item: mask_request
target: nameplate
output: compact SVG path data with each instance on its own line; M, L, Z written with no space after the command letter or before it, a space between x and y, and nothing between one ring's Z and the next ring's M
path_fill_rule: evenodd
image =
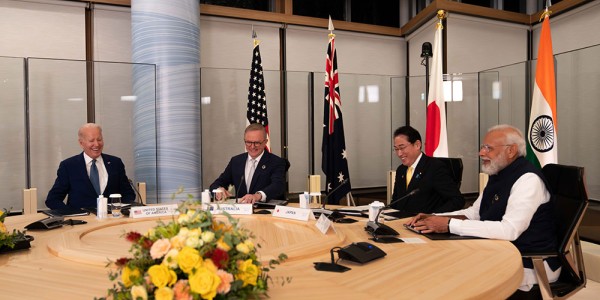
M329 219L325 214L321 214L317 221L315 225L319 230L321 232L324 234L326 234L329 228L331 227L332 223Z
M177 204L169 204L167 205L140 206L135 206L130 208L130 218L144 218L166 216L171 216L180 214L177 210L178 206Z
M208 207L212 214L222 214L224 211L231 215L251 215L253 212L253 204L229 204L213 203L209 203Z
M277 205L274 210L272 215L275 217L304 221L308 221L312 214L312 219L314 219L314 214L313 216L312 210L308 209Z

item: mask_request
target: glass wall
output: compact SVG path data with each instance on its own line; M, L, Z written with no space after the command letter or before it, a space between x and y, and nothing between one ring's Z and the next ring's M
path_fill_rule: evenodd
M392 115L404 115L404 104L392 105L392 93L401 104L402 90L392 88L393 78L386 76L351 74L341 74L339 78L346 144L349 157L349 164L352 187L357 188L386 186L386 173L391 167L390 157L391 141ZM322 189L326 180L321 170L321 155L324 90L324 73L286 72L287 107L281 108L281 92L279 86L281 73L276 71L264 71L272 152L282 156L282 143L291 165L289 172L289 192L298 193L307 189L307 175L312 174L321 174ZM244 152L243 131L246 125L246 107L249 71L245 70L219 69L203 68L202 73L202 129L203 159L203 184L206 189L223 170L231 157ZM282 141L281 128L286 128L287 143ZM402 117L394 116L394 122L405 122ZM287 124L282 124L282 114L287 115ZM404 78L397 81L404 82Z
M26 110L25 103L25 78L24 69L25 60L22 58L4 57L0 57L0 99L2 107L0 111L0 158L0 195L2 195L0 209L21 210L23 207L23 200L22 189L27 186L26 161L26 145L25 114Z
M600 63L596 58L600 53L600 47L596 46L571 52L555 55L557 92L557 131L558 163L585 167L588 196L592 199L600 200L600 161L595 157L600 151L600 142L595 131L600 125L600 119L596 116L600 108L600 102L595 99L600 92L598 83L600 79ZM480 136L485 135L485 130L491 126L502 123L507 123L518 127L526 134L527 121L529 117L529 108L531 101L531 91L535 78L535 71L537 60L498 68L480 73Z
M3 119L0 135L1 146L0 165L2 169L0 189L3 195L0 207L12 208L13 212L23 209L22 190L29 187L37 187L38 209L44 209L46 196L56 177L56 171L61 161L82 151L78 143L77 131L80 126L88 121L88 107L91 103L87 96L86 61L24 58L0 58L0 97L3 108L1 112ZM156 141L154 137L143 149L136 148L133 137L133 118L138 99L132 92L132 76L134 65L141 72L149 74L154 82L156 70L154 65L101 62L93 62L95 83L93 89L95 93L95 104L92 110L95 118L95 122L102 125L105 142L104 152L121 157L125 165L129 177L135 182L147 182L147 199L156 201L156 176L136 176L136 160L141 151L152 156L151 165L156 170ZM152 97L146 131L155 132L151 135L156 138L155 83L148 86Z

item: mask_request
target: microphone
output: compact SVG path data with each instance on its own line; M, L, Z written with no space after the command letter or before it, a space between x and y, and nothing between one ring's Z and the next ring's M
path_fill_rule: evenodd
M325 205L327 204L328 197L334 193L343 186L349 182L349 180L348 178L344 180L336 187L329 193L326 196L323 200L322 207L322 209L325 209Z
M432 47L431 43L427 42L424 42L422 45L422 50L421 57L432 57Z
M238 203L238 197L239 191L241 188L241 186L244 181L244 175L243 173L240 179L240 182L237 189L236 188L235 195L235 203ZM247 187L247 192L249 192L249 187Z
M390 227L384 224L379 223L379 217L383 210L389 208L393 205L414 195L418 193L419 189L418 188L411 191L405 195L391 202L379 210L375 218L375 221L368 221L366 225L365 230L370 233L375 237L380 236L396 236L400 234L397 231Z
M136 195L136 197L134 201L134 203L138 204L136 203L142 204L142 199L141 195L139 191L133 182L129 177L128 180L128 181L130 185L134 191ZM137 200L139 197L139 203Z

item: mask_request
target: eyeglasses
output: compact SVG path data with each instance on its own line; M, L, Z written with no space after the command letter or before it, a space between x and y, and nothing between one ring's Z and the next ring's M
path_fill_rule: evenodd
M506 144L493 146L486 144L481 144L479 150L482 151L482 150L487 153L488 153L494 150L496 146L497 147L506 146L510 146L514 144Z
M244 141L246 146L250 147L251 146L257 147L261 145L265 142L265 140L261 141L245 141L247 140Z
M393 149L394 152L403 151L410 145L413 145L411 144L407 145L394 146Z

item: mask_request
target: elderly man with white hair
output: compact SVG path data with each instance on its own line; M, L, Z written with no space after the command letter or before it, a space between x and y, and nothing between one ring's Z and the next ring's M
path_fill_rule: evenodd
M420 214L414 217L408 224L424 233L437 232L449 232L454 234L511 241L521 252L538 252L557 249L556 232L553 213L553 202L548 185L541 171L525 159L526 147L522 133L517 128L507 125L498 125L489 129L480 148L479 155L481 159L482 171L490 176L485 189L471 207L462 210L434 215ZM524 277L519 290L528 292L537 282L531 260L523 259ZM555 259L549 259L544 262L551 283L556 281L560 274L560 263ZM519 298L524 294L518 291L512 297Z

